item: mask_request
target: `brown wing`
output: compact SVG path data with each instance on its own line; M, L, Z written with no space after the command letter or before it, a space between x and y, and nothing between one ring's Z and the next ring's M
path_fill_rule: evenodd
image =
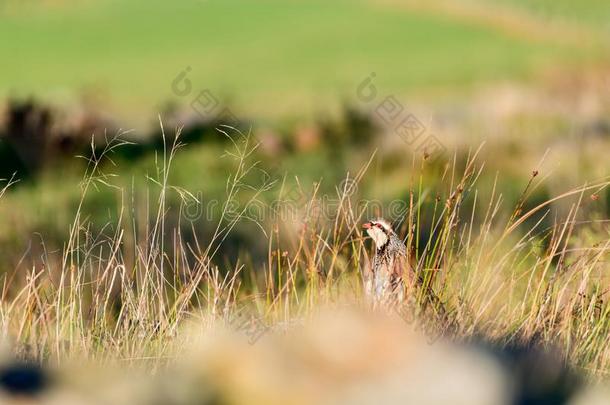
M391 283L393 288L396 288L403 283L407 285L407 286L411 286L414 281L414 273L408 259L405 255L397 255L394 259L392 265Z

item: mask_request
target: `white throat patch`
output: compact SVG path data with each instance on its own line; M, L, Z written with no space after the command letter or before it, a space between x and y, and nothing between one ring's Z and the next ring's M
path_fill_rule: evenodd
M374 226L368 229L367 228L367 233L373 240L377 248L379 248L383 246L387 243L388 239L388 237L385 232L378 228Z

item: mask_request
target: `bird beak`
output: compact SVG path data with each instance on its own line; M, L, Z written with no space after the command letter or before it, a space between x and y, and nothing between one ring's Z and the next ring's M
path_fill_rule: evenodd
M369 222L367 222L363 224L362 227L364 229L370 229L372 226L373 225Z

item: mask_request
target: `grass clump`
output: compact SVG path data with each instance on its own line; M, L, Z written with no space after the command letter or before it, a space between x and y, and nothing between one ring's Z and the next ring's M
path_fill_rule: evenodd
M230 128L221 128L230 145L224 156L234 162L234 172L228 177L218 219L214 223L176 215L170 221L170 211L184 212L190 204L205 204L197 195L169 183L169 174L181 146L179 130L173 137L163 136L166 147L157 158L158 172L149 176L150 192L146 201L135 201L129 190L114 184L115 175L101 169L103 161L111 161L113 150L126 144L118 137L110 140L100 154L93 154L82 182L81 200L61 254L45 251L39 264L28 267L22 263L3 275L0 314L2 333L18 356L58 363L73 359L146 363L158 368L183 352L193 324L205 333L228 326L246 332L254 342L266 333L283 333L317 315L322 308L348 306L365 309L361 275L370 260L370 247L360 231L360 224L371 216L383 216L392 221L412 255L415 268L424 281L424 287L434 289L444 310L442 318L426 307L423 293L410 297L415 324L425 327L428 334L461 340L481 337L505 344L518 341L531 341L558 347L568 363L600 378L609 371L610 351L605 344L610 331L608 302L605 298L610 240L606 221L596 218L594 205L610 182L606 177L531 205L529 199L546 179L535 171L515 207L503 207L503 197L494 183L490 197L483 201L476 186L484 169L478 158L481 147L459 165L456 159L440 167L439 182L430 188L421 174L429 163L425 160L414 162L400 209L391 210L362 194L357 187L367 176L373 157L354 175L348 175L331 196L321 192L320 183L289 188L286 181L262 175L256 184L249 183L253 173L267 173L255 158L258 145L251 136ZM101 187L115 189L121 206L115 220L95 227L81 209L88 194ZM233 235L237 225L245 222L254 227L267 247L265 257L253 259ZM219 254L226 243L236 244L237 256L228 258ZM270 205L264 197L275 189L279 197ZM559 200L570 207L565 214L554 208ZM208 227L202 238L198 225Z

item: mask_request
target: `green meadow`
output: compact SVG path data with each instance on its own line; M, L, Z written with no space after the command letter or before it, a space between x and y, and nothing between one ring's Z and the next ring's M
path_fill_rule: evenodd
M210 89L217 96L231 101L240 113L266 118L309 116L336 107L340 99L353 100L355 87L372 72L377 73L377 86L384 92L406 96L461 90L474 85L506 80L535 79L539 73L566 62L576 65L589 62L600 56L593 49L546 38L529 38L477 21L423 8L372 1L318 1L182 0L177 2L129 0L125 1L99 0L82 2L8 2L0 15L0 48L7 57L0 66L0 97L32 95L67 104L88 101L129 123L148 122L169 103L188 105L191 99L178 97L171 92L171 82L187 65L193 69L189 77L196 90Z

